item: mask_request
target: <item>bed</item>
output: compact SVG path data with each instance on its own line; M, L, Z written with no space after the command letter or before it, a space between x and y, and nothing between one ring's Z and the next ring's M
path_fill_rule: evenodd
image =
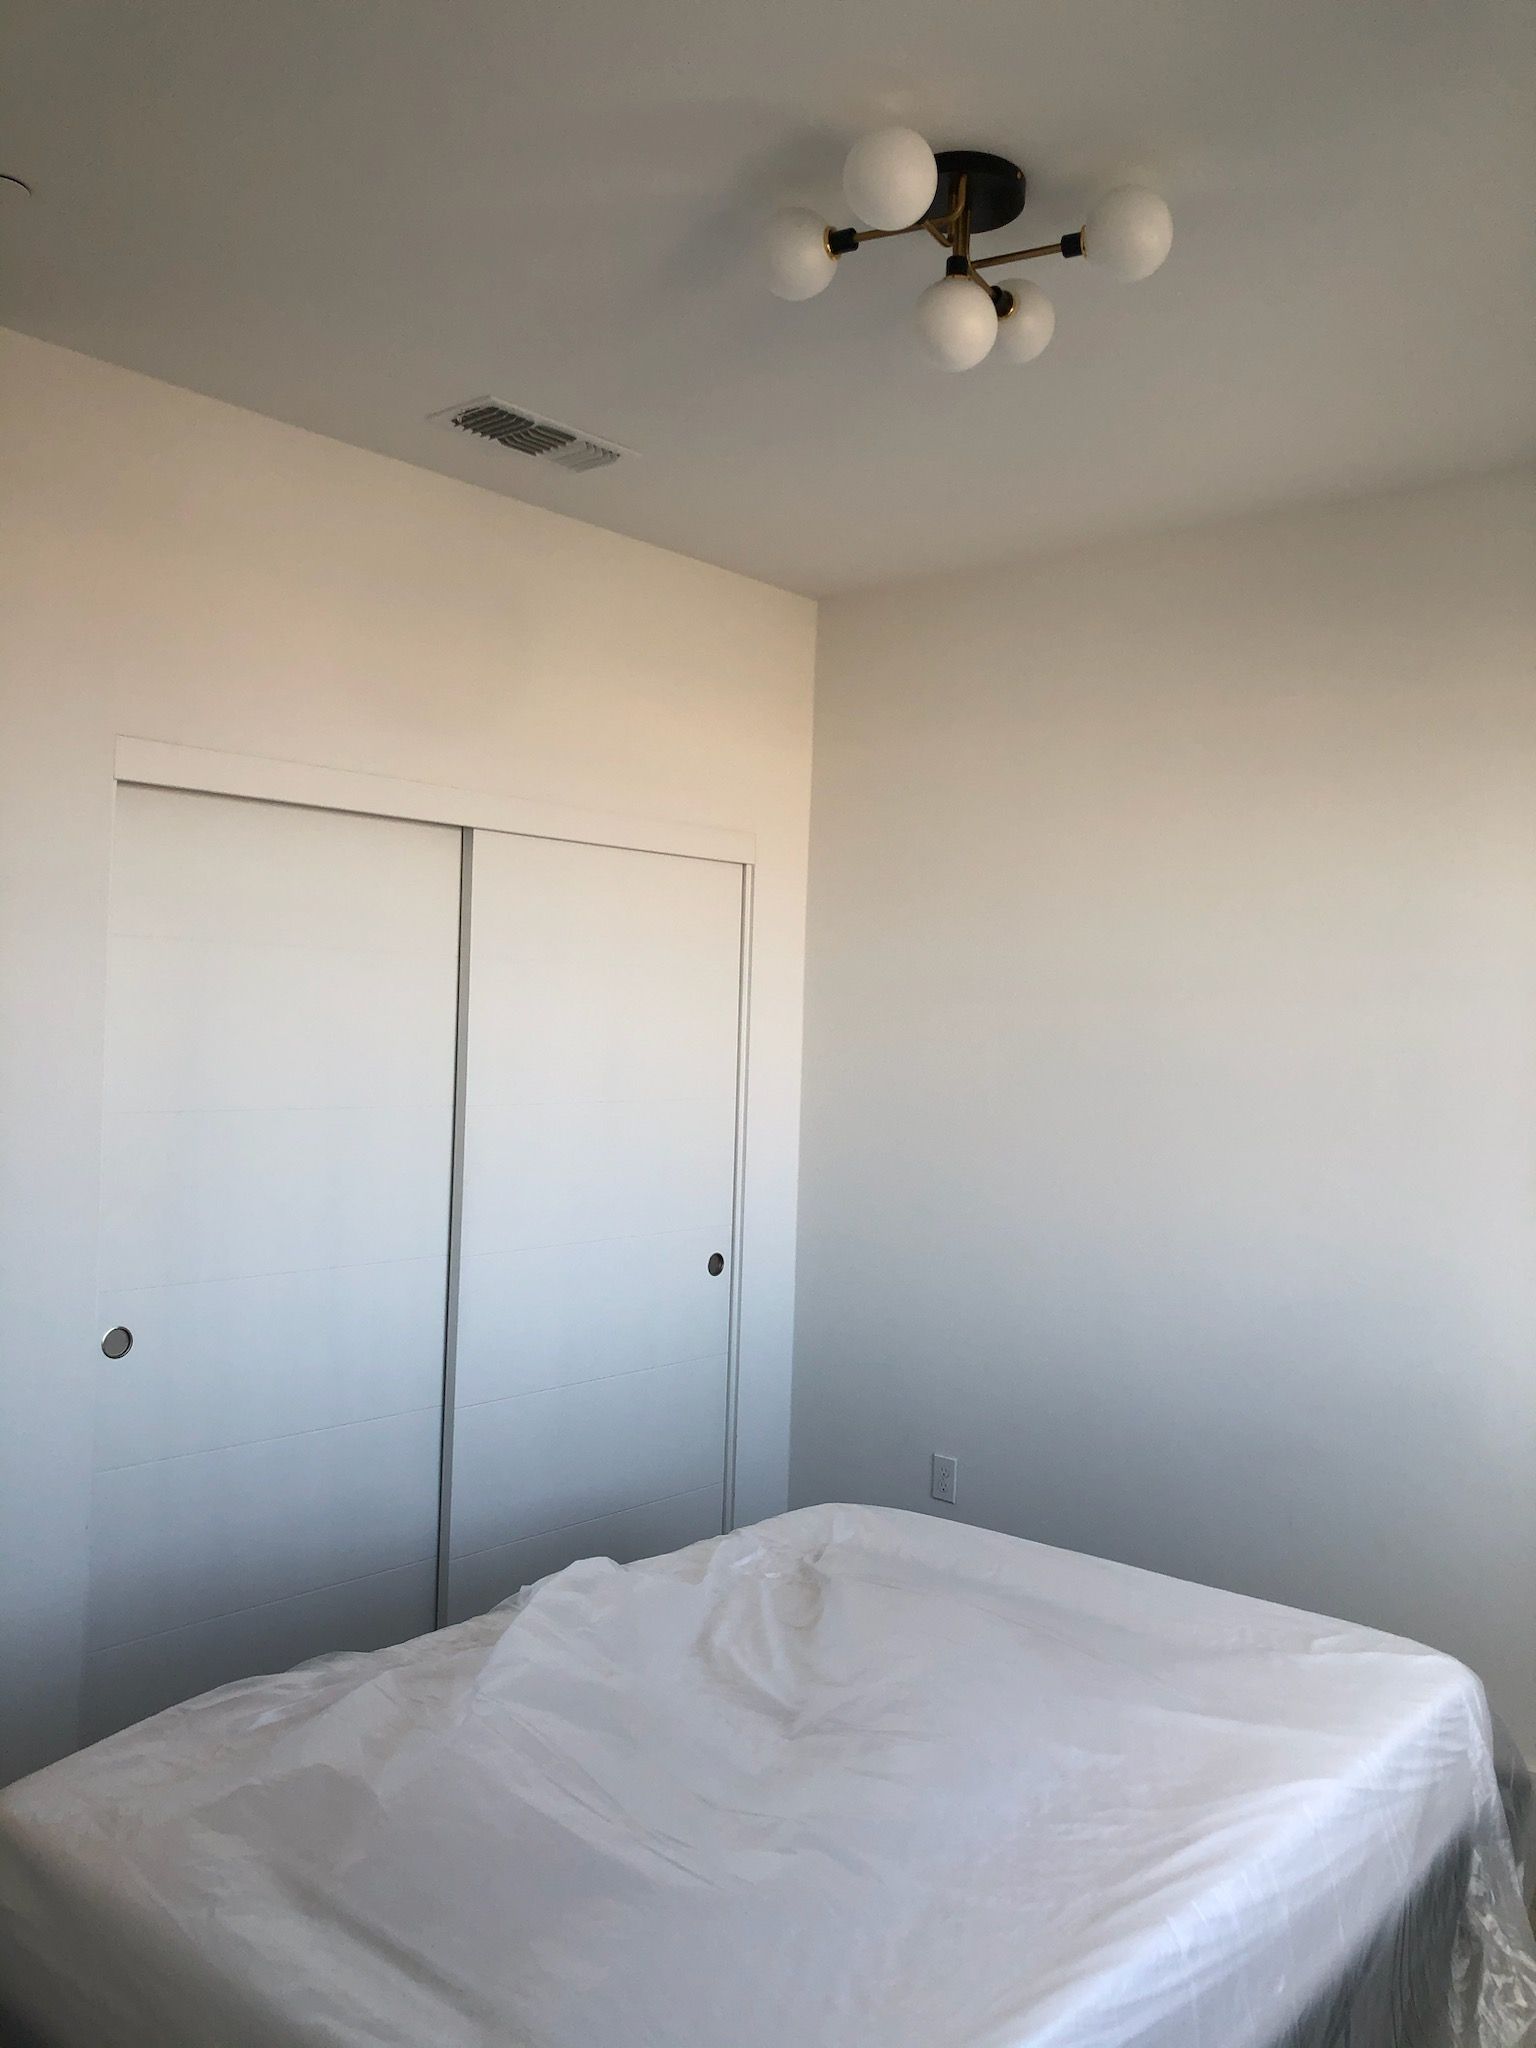
M1511 2048L1536 2036L1536 1973L1479 1684L1453 1660L1402 1640L941 1520L861 1507L806 1509L657 1560L577 1563L480 1618L380 1653L340 1656L235 1685L153 1718L27 1780L0 1798L0 1983L15 2015L53 2048L988 2048Z

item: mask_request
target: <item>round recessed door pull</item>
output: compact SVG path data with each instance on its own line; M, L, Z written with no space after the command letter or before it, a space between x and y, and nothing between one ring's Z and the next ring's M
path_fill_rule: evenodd
M711 1276L718 1276L723 1272L725 1262L722 1254L717 1252L710 1255L707 1264L707 1270Z
M111 1360L120 1360L132 1349L133 1339L132 1332L124 1326L115 1326L106 1333L101 1342L101 1349L104 1356Z

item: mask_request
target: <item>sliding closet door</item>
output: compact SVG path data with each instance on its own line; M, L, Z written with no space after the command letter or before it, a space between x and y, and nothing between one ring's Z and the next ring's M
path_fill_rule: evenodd
M131 1331L127 1355L99 1358L85 1722L89 1737L221 1682L337 1648L377 1646L433 1625L456 1025L460 836L454 829L127 786L119 790L112 898L99 1304L101 1328Z
M458 1620L581 1555L642 1556L721 1531L725 1447L743 869L723 863L477 831L473 851L464 1157L447 1616Z

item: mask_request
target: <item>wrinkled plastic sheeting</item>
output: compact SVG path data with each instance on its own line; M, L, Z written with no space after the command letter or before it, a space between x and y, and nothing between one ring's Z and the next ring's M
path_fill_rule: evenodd
M1455 2048L1520 2048L1536 2026L1536 1972L1479 1683L1450 1658L1381 1634L926 1517L831 1506L801 1511L642 1565L576 1564L486 1616L384 1653L332 1658L175 1708L31 1779L0 1799L1 1978L65 2048L491 2048L787 2048L1274 2048L1325 2002L1425 1890L1456 1869L1451 1955L1424 1978Z

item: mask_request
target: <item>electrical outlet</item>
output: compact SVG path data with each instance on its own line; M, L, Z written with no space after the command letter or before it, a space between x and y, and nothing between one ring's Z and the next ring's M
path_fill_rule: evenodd
M957 1497L957 1458L935 1452L931 1459L931 1475L930 1492L933 1499L948 1504L955 1504Z

